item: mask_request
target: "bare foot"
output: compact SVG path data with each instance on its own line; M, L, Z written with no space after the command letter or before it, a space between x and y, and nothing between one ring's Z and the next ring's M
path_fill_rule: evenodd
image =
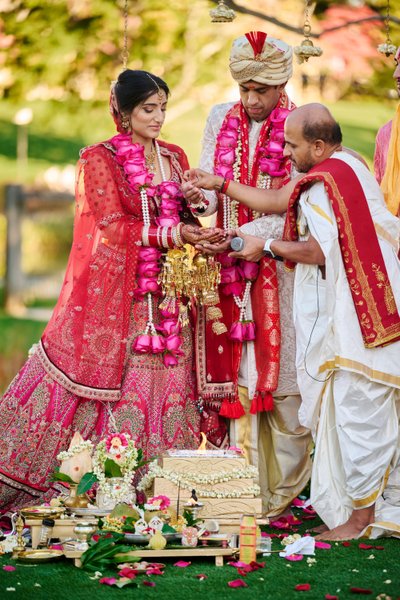
M314 533L319 533L317 534L323 533L330 530L328 528L325 524L322 524L318 526L307 531Z
M374 504L373 506L353 511L349 518L345 523L323 533L321 533L314 538L317 540L340 541L358 538L360 534L374 519Z

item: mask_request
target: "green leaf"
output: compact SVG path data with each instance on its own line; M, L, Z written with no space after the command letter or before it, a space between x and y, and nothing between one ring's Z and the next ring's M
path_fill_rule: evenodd
M122 476L122 472L120 467L114 460L107 458L104 464L104 468L105 476L110 478L111 477L120 477Z
M57 470L53 472L51 476L50 481L60 481L68 483L75 483L72 478L68 475L64 473L62 473Z
M83 476L80 481L77 488L77 495L81 495L87 492L98 480L97 476L92 472L88 472L83 475Z

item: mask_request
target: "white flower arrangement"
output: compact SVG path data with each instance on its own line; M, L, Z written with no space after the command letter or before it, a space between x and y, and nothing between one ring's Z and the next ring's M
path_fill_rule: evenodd
M139 452L129 434L123 433L111 434L97 445L93 457L93 472L96 476L99 484L99 489L109 497L118 502L123 500L130 492L132 479L139 461ZM122 481L115 482L115 478L122 477Z
M211 485L227 482L237 479L244 479L258 477L258 471L256 467L250 465L242 469L235 469L229 472L222 472L206 475L201 475L194 473L187 472L183 475L170 470L161 468L156 461L149 465L148 473L142 478L138 486L139 490L144 491L149 489L155 477L164 478L179 486L184 489L190 490L196 487L197 494L204 498L239 498L250 495L257 496L260 494L260 487L256 484L240 490L230 490L225 492L212 490L205 490L198 487L200 484Z
M391 55L396 53L397 47L388 40L385 41L387 42L377 45L377 50L381 53L386 55L387 57Z
M69 449L65 451L60 452L57 456L57 460L62 461L67 460L80 453L85 450L91 451L93 448L93 443L89 440L84 440L79 443L73 446Z

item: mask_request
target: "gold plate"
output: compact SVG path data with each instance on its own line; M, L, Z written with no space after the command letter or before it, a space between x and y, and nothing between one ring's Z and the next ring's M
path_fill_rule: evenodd
M56 519L60 517L65 511L65 507L42 506L32 506L24 508L20 510L21 515L25 518L38 519L48 518L52 518Z
M59 558L64 555L63 551L54 549L33 549L31 550L27 550L20 553L17 558L18 561L29 562L44 562Z

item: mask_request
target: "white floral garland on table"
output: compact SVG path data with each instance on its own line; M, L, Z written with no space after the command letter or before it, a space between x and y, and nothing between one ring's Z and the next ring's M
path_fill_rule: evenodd
M80 453L85 450L91 451L93 448L93 443L89 440L85 440L75 445L68 450L60 452L57 456L57 460L62 461L67 460L71 458L75 455Z
M112 499L118 502L122 500L130 492L132 480L138 461L138 451L129 434L120 434L110 434L107 439L103 440L97 445L93 458L93 471L97 477L99 485L99 489ZM113 460L119 465L122 475L122 481L116 484L115 478L107 478L104 471L105 463L108 458ZM110 447L111 440L116 438L123 439L123 443L120 447L120 455L115 453Z
M153 462L149 466L148 472L141 480L138 486L138 490L144 491L149 489L156 477L160 477L168 480L184 489L191 490L195 484L202 484L213 485L238 479L252 478L258 476L258 472L257 468L251 465L241 469L234 469L228 473L224 472L216 473L209 475L199 475L195 473L187 473L183 476L171 470L164 469L157 464L157 462ZM260 487L256 484L241 490L224 492L211 490L196 489L197 494L204 498L240 498L247 495L258 496L260 493Z

